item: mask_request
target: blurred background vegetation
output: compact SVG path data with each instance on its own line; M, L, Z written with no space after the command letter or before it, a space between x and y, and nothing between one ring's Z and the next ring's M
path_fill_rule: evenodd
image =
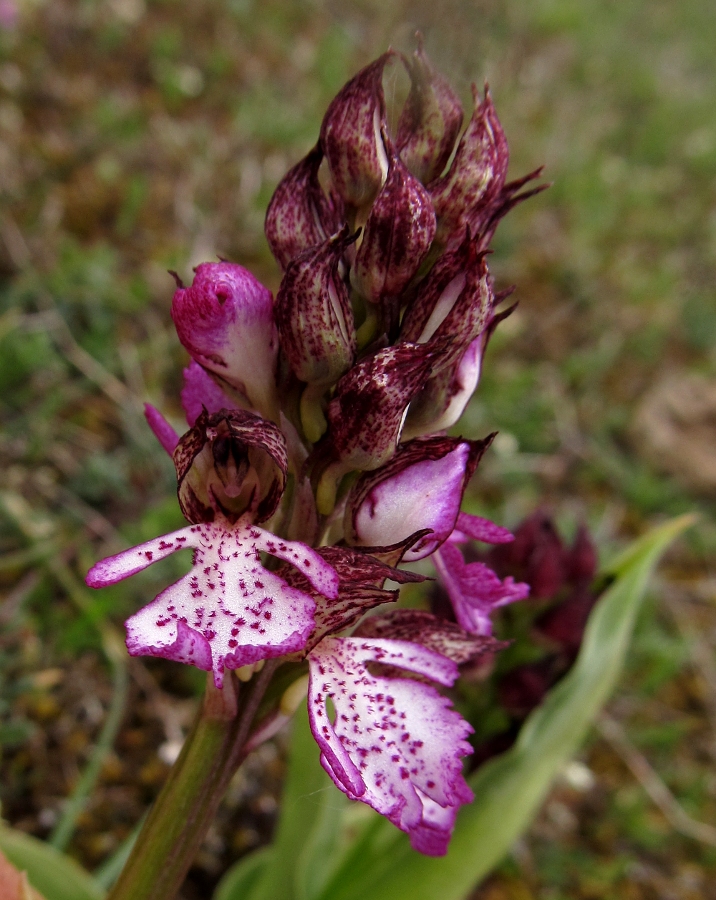
M219 255L246 265L275 290L279 277L262 235L263 213L278 179L315 141L326 104L348 78L389 44L409 52L416 27L424 31L428 52L469 103L469 82L488 80L512 150L512 178L544 163L553 188L511 214L499 228L491 264L499 286L516 283L520 310L499 330L488 356L484 379L461 427L470 436L501 432L474 482L473 505L510 527L540 504L552 510L567 533L587 520L604 557L663 516L698 508L700 525L670 556L640 629L622 688L579 762L567 769L529 835L476 897L485 900L593 898L716 898L716 847L684 823L716 820L716 520L716 61L716 21L711 0L417 0L361 0L357 2L252 0L2 0L0 11L0 478L0 776L4 818L28 832L67 844L67 801L89 764L100 769L99 786L78 814L69 852L94 869L121 845L160 786L188 723L203 676L158 660L128 662L115 648L122 620L167 582L171 559L124 584L95 594L84 590L81 577L95 558L180 525L173 468L142 420L142 401L151 400L181 428L180 373L186 360L169 317L173 268L189 280L192 266ZM187 899L203 896L227 864L270 838L283 763L281 743L264 747L236 779L185 890ZM389 97L406 89L395 73L386 82Z

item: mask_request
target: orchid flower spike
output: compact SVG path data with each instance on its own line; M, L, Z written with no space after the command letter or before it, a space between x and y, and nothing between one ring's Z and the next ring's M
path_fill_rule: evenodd
M486 519L461 511L467 486L494 435L481 440L447 436L478 385L488 340L507 311L499 306L510 291L496 291L488 265L488 244L502 215L541 187L521 191L540 171L507 183L508 146L489 94L474 94L474 111L461 137L463 106L448 82L432 65L420 39L410 59L389 50L351 79L328 106L315 147L282 178L267 209L264 233L283 275L276 297L242 266L227 262L200 264L190 287L178 283L171 309L178 336L190 356L180 397L189 429L181 436L156 407L146 405L146 420L176 467L178 500L188 526L99 561L86 576L92 588L114 584L179 551L192 551L192 568L126 621L128 651L190 664L208 672L219 690L231 671L275 658L298 672L286 695L238 751L261 742L292 714L308 680L309 719L322 765L342 792L373 807L409 835L413 848L429 855L445 854L459 807L473 797L461 771L471 729L444 691L455 683L462 666L504 646L492 637L494 610L526 597L530 587L509 572L497 574L483 561L467 562L459 545L475 540L493 544L496 562L516 559L529 543L529 569L538 594L557 570L574 584L575 600L540 623L544 639L569 643L582 619L591 546L582 538L566 556L545 539L539 547ZM430 559L453 605L443 617L397 607L401 585L426 579L401 565ZM402 114L389 116L382 82L386 65L403 60L411 88Z

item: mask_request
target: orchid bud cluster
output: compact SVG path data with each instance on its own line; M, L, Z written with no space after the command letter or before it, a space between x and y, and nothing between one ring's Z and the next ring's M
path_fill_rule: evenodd
M193 569L126 622L128 652L185 662L210 672L219 691L232 669L244 680L270 658L308 673L308 715L323 767L344 793L373 807L410 836L413 847L429 855L445 854L459 806L473 797L460 770L471 729L434 685L452 686L464 664L500 646L492 636L492 611L527 596L527 584L498 576L483 562L466 563L458 546L472 539L498 545L513 541L506 529L460 510L465 489L492 437L474 440L444 434L457 422L477 385L487 342L508 312L489 272L485 254L498 221L513 205L541 188L519 192L538 173L507 183L508 147L488 91L473 94L474 108L463 134L461 100L419 47L410 60L390 50L355 76L329 105L316 146L282 179L268 207L265 236L284 274L276 298L241 266L227 262L201 264L190 287L178 283L171 310L180 340L191 356L181 396L189 428L181 438L156 408L147 406L147 420L176 466L179 502L188 526L95 564L86 580L94 587L112 584L183 548L193 548ZM400 564L431 558L453 604L452 621L425 611L393 608L399 593L383 584L425 580ZM412 83L395 135L389 131L382 82L385 66L403 63ZM252 746L280 725L293 701L278 707L248 740Z

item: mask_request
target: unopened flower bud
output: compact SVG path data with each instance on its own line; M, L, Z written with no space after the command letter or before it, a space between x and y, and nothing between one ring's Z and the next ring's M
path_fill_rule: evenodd
M401 338L429 344L450 340L451 344L442 355L429 381L411 406L406 424L406 437L414 437L449 428L458 420L478 383L483 355L489 338L499 321L508 313L496 314L494 308L498 300L504 299L505 293L495 296L485 258L468 235L460 246L443 254L423 283L417 296L405 314L401 328Z
M422 35L418 35L418 47L411 58L402 57L411 79L411 88L400 118L396 143L401 158L410 172L424 184L428 184L443 172L458 137L463 118L463 110L459 98L445 78L435 70L423 49Z
M401 338L422 343L453 338L452 349L439 360L443 367L449 366L486 327L494 302L492 283L484 253L479 252L476 244L468 234L458 249L447 252L440 258L427 277L414 301L406 312L401 328Z
M323 120L320 135L320 145L325 154L336 189L346 203L359 207L371 201L378 191L387 174L388 164L381 133L385 125L385 104L382 81L384 67L395 52L390 50L363 69L347 83L331 103Z
M196 362L240 393L253 408L270 418L278 418L275 378L278 347L278 335L275 327L272 294L251 273L236 263L202 263L195 270L195 277L191 287L177 289L172 304L172 315L180 340Z
M389 166L386 180L371 208L352 272L352 281L357 290L370 302L377 303L383 298L396 297L405 289L430 249L436 231L436 219L429 193L415 176L411 175L391 146L386 142L389 158Z
M250 512L253 521L260 522L270 517L275 510L285 487L288 464L285 440L279 429L272 423L244 410L224 410L211 415L203 411L193 428L182 437L174 452L174 461L177 473L179 502L184 515L192 523L213 521L217 513L231 522Z
M270 247L280 266L285 270L292 259L302 252L322 242L339 230L343 220L342 204L337 194L327 194L319 183L318 172L324 155L318 145L285 175L277 187L268 206L265 222L265 234Z
M326 386L335 382L351 367L356 351L355 327L348 291L339 269L346 247L356 239L357 235L350 235L345 227L340 233L318 246L303 252L288 265L276 298L276 317L281 347L294 373L304 382Z
M479 93L473 84L474 111L469 124L459 143L455 157L448 172L429 187L438 220L438 239L445 244L463 235L466 227L481 209L490 209L497 201L503 189L509 160L509 149L501 126L496 114L489 91L486 90L484 101L480 100Z
M318 508L323 513L330 512L333 506L335 488L339 479L348 472L355 469L368 471L378 468L391 458L398 446L408 405L427 380L435 358L440 353L426 346L404 342L381 350L357 364L345 374L338 383L327 412L329 428L320 451L328 463L318 493Z

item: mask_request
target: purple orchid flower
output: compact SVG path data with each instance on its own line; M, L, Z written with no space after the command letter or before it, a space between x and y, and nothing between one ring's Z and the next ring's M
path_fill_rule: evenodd
M130 655L153 655L193 665L213 673L215 687L222 689L225 668L234 669L266 659L300 650L313 630L315 603L308 595L292 587L262 565L259 553L264 552L297 566L317 591L325 596L336 597L338 580L333 569L313 550L301 543L279 539L247 520L241 519L231 526L224 522L201 523L155 539L97 563L88 573L87 584L95 588L111 585L182 549L194 549L192 570L127 621L127 647Z

